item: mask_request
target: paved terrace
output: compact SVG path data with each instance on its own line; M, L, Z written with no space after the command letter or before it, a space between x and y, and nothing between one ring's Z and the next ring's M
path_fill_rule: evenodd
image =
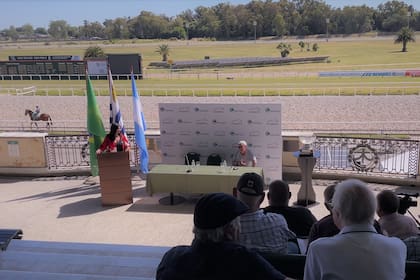
M145 192L145 181L133 175L133 184L134 204L115 207L101 207L100 187L93 178L83 177L8 178L0 178L0 228L20 228L24 231L23 240L12 240L6 252L0 252L0 279L78 279L154 279L155 269L167 247L182 244L190 244L193 237L192 230L192 216L194 204L200 196L189 196L183 204L168 206L159 204L159 199L164 195L155 195L151 197ZM328 214L323 205L323 191L332 181L314 180L314 187L318 204L309 208L318 219ZM375 192L385 189L391 189L400 192L419 192L420 188L387 185L369 184ZM292 200L296 198L300 182L291 182ZM411 211L417 218L420 213L420 207L411 207Z

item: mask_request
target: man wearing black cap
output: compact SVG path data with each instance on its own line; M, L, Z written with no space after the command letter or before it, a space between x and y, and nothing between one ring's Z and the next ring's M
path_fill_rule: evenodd
M250 209L245 213L241 215L241 231L239 240L241 244L251 249L264 253L271 253L287 254L288 240L295 240L296 236L293 232L289 230L286 220L281 214L273 213L264 213L260 206L263 201L265 196L264 189L264 180L259 174L253 173L244 173L240 178L237 184L238 195L238 199L245 203Z
M239 216L248 210L247 206L232 196L224 193L212 193L204 196L197 202L194 213L194 227L193 231L195 236L191 246L177 246L169 250L162 259L158 267L156 275L156 279L161 280L169 279L174 280L181 279L185 280L196 279L287 279L283 274L278 271L260 256L235 242L238 238L240 229L240 220Z

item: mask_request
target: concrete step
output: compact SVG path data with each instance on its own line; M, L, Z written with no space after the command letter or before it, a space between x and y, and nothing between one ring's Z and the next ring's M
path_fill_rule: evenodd
M55 242L51 242L20 240L12 240L8 247L8 249L0 254L0 279L61 279L54 276L63 277L65 279L154 279L157 267L163 255L170 248L164 247L125 245ZM27 273L31 278L24 277Z

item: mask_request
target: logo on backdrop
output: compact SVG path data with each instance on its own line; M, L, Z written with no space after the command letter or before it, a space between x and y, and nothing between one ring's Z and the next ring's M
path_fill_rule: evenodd
M210 134L206 131L198 131L198 129L195 133L196 135L205 136L209 135Z
M200 148L205 148L209 147L209 143L207 142L199 142L197 146Z
M225 113L225 107L215 107L213 110L214 113Z
M190 112L190 107L179 107L178 112Z
M269 137L276 136L281 136L281 133L274 133L267 131L265 133L266 136L271 136Z
M258 107L252 107L254 108L249 108L248 113L260 113L260 108Z
M248 120L248 124L251 125L261 125L262 123L258 121Z
M230 134L232 136L242 136L242 134L240 133L236 133L238 132L231 131Z
M193 122L186 120L180 119L179 118L177 122L183 124L190 124Z
M243 123L243 121L239 119L235 120L232 120L231 124L234 125L242 125Z
M176 132L166 131L168 130L165 130L161 131L161 134L168 135L176 135Z
M280 124L279 120L269 120L265 123L268 125L279 125Z
M181 141L180 143L179 141L179 146L184 147L189 147L194 146L190 143L186 143Z
M191 136L192 134L192 132L190 131L183 131L179 132L179 135L184 136Z
M209 123L210 122L206 119L199 119L198 121L197 119L195 123L198 125L208 125Z
M208 112L208 110L203 108L195 107L194 110L196 112Z
M276 109L268 107L264 110L267 112L275 112L279 113L282 111L280 109Z
M169 112L174 112L174 110L169 108L164 107L160 107L160 111L162 112L166 112L164 111Z
M244 111L239 109L232 107L228 109L230 110L228 111L233 112L242 112Z
M214 119L212 122L214 124L226 124L226 122L224 121L222 121Z

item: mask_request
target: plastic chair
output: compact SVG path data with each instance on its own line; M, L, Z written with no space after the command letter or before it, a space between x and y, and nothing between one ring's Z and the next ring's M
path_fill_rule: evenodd
M207 159L207 165L210 165L219 166L222 161L222 159L220 155L216 153L213 153L209 155Z

